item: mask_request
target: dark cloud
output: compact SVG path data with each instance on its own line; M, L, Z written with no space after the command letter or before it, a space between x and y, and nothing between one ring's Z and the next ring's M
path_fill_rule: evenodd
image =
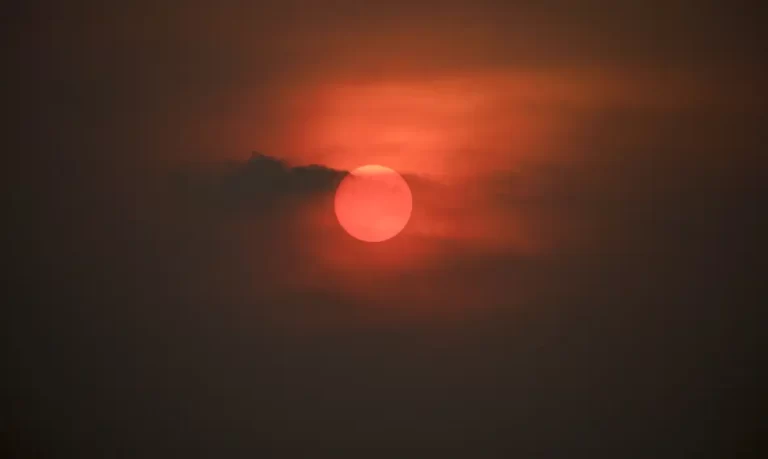
M231 187L246 195L246 199L251 195L261 196L269 194L320 193L332 192L348 172L340 171L320 165L294 166L289 166L282 160L259 153L254 153L249 160L232 176L227 179Z
M331 194L347 173L320 165L289 166L286 161L254 151L248 161L240 163L230 163L228 167L192 166L185 170L171 171L171 177L176 177L169 186L178 192L187 193L186 199L200 201L191 205L205 205L245 212L255 213L282 206L291 205L290 200L309 198L315 195L326 195Z

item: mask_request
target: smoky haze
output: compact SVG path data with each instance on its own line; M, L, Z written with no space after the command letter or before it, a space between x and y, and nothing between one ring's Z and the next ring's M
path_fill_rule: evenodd
M588 453L592 457L696 454L708 455L749 444L755 334L747 327L754 279L745 273L755 223L754 191L747 180L685 182L637 170L616 180L616 163L537 171L537 194L514 192L515 177L498 178L501 203L552 232L577 233L586 227L593 237L570 239L537 254L480 250L448 236L435 241L406 232L383 251L393 252L413 238L438 246L439 263L405 265L409 269L365 265L378 250L353 241L339 229L308 217L312 212L332 213L331 194L343 173L323 167L289 167L276 158L256 156L244 163L144 176L144 193L126 201L100 198L98 212L47 214L45 230L27 222L26 239L16 240L15 293L10 319L14 440L23 451L89 457L129 449L134 457L181 454L198 458L221 453L302 455L317 451L357 454L519 454L552 457ZM352 271L333 270L334 256L305 249L318 244L359 258ZM431 185L427 180L414 188L415 203ZM332 284L328 272L354 284Z
M363 7L340 1L338 10L318 3L183 5L166 0L132 5L16 3L2 32L12 40L7 104L12 110L5 168L8 291L3 326L7 349L2 442L8 457L310 457L471 457L604 458L756 457L761 258L756 253L765 233L759 197L764 193L764 114L757 83L763 81L755 16L745 4L551 2L530 7L499 2L386 2ZM380 148L413 189L414 214L404 232L383 244L365 244L345 234L333 216L333 190L353 164L374 162L362 145Z

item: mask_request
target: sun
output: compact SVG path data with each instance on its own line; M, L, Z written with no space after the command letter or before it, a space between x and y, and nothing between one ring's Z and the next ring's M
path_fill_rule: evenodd
M401 232L409 221L412 210L412 194L410 188L404 178L394 170L380 165L367 165L355 169L342 180L336 191L334 204L337 219L346 232L357 239L367 242L381 242L392 238Z

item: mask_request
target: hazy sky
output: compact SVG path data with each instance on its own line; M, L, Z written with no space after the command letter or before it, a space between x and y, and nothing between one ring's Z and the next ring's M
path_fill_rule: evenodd
M246 158L253 148L280 156L344 167L386 160L394 167L438 173L482 167L513 167L518 158L565 150L584 120L610 109L647 113L656 120L672 111L689 110L693 113L741 110L755 103L754 90L763 73L757 64L757 24L744 5L677 1L667 2L538 2L534 5L511 2L392 2L382 3L294 1L271 5L255 2L186 2L183 7L169 0L126 5L28 8L29 28L20 22L24 67L37 68L51 79L26 81L30 91L61 98L60 106L76 102L84 122L94 123L94 136L113 128L126 144L135 144L149 156L178 159Z
M754 452L758 289L756 248L763 235L758 197L764 189L765 114L758 17L747 2L619 1L459 2L218 2L160 0L114 3L16 2L2 31L12 42L7 103L13 113L8 157L10 311L5 322L10 340L8 444L22 457L275 457L264 452L361 457L627 457L747 457ZM333 216L333 190L346 169L377 162L401 171L413 191L413 218L400 235L384 244L365 244L345 234ZM253 150L272 157L250 160Z

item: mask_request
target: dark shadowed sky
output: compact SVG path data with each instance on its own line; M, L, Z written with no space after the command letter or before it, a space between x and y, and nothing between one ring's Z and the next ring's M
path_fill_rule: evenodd
M623 1L463 2L216 2L163 0L118 3L16 3L3 20L9 51L7 179L9 295L5 324L9 375L2 441L11 457L465 457L606 458L757 457L758 311L766 301L758 295L760 194L764 191L765 109L760 20L749 2ZM383 243L361 243L345 233L334 216L333 192L348 170L373 162L401 171L413 193L413 216L401 234Z

